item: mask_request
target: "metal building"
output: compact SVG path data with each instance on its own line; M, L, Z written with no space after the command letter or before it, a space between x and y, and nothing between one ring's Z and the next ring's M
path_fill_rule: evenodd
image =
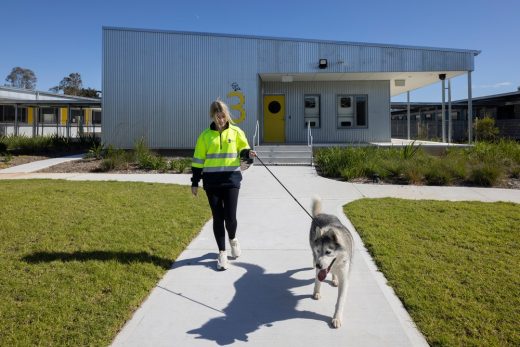
M116 147L131 148L137 139L144 138L151 148L193 148L198 134L210 124L208 112L210 103L219 97L231 107L235 120L252 142L255 131L258 143L298 144L307 142L310 131L315 143L349 143L390 141L391 134L390 113L390 97L437 82L442 74L448 79L467 73L469 87L475 58L479 51L472 50L281 38L103 27L103 141Z

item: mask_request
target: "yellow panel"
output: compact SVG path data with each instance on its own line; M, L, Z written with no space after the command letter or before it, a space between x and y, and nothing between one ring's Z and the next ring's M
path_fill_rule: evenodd
M263 109L264 107L264 141L266 142L285 143L285 95L266 95L264 98Z
M88 125L90 121L91 115L92 110L89 107L88 109L84 109L84 116L85 120L84 124L87 125Z
M27 120L29 124L32 124L33 123L33 119L34 111L33 107L28 107L27 115L28 119Z
M60 108L61 118L61 125L66 125L67 119L67 108Z

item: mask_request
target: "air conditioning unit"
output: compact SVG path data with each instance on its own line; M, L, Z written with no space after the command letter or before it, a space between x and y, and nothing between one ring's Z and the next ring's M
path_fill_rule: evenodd
M305 117L305 128L307 128L310 123L310 128L319 128L320 126L320 118L318 117Z
M338 116L337 119L337 127L340 128L352 127L354 124L354 117L352 116Z

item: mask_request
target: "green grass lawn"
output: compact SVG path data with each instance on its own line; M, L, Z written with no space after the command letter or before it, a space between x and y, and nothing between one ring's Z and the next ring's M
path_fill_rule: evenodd
M108 345L180 253L200 230L211 214L204 195L192 198L189 187L175 185L117 182L79 182L40 180L18 180L14 181L0 181L0 270L0 346L65 346Z
M496 203L429 201L416 201L384 198L359 200L345 206L344 211L358 231L369 251L421 331L432 346L520 346L520 205L509 203Z

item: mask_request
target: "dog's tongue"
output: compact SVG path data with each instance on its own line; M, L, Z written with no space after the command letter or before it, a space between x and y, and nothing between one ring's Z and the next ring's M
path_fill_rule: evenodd
M323 269L319 271L318 276L318 280L320 281L324 281L328 273L327 269Z

